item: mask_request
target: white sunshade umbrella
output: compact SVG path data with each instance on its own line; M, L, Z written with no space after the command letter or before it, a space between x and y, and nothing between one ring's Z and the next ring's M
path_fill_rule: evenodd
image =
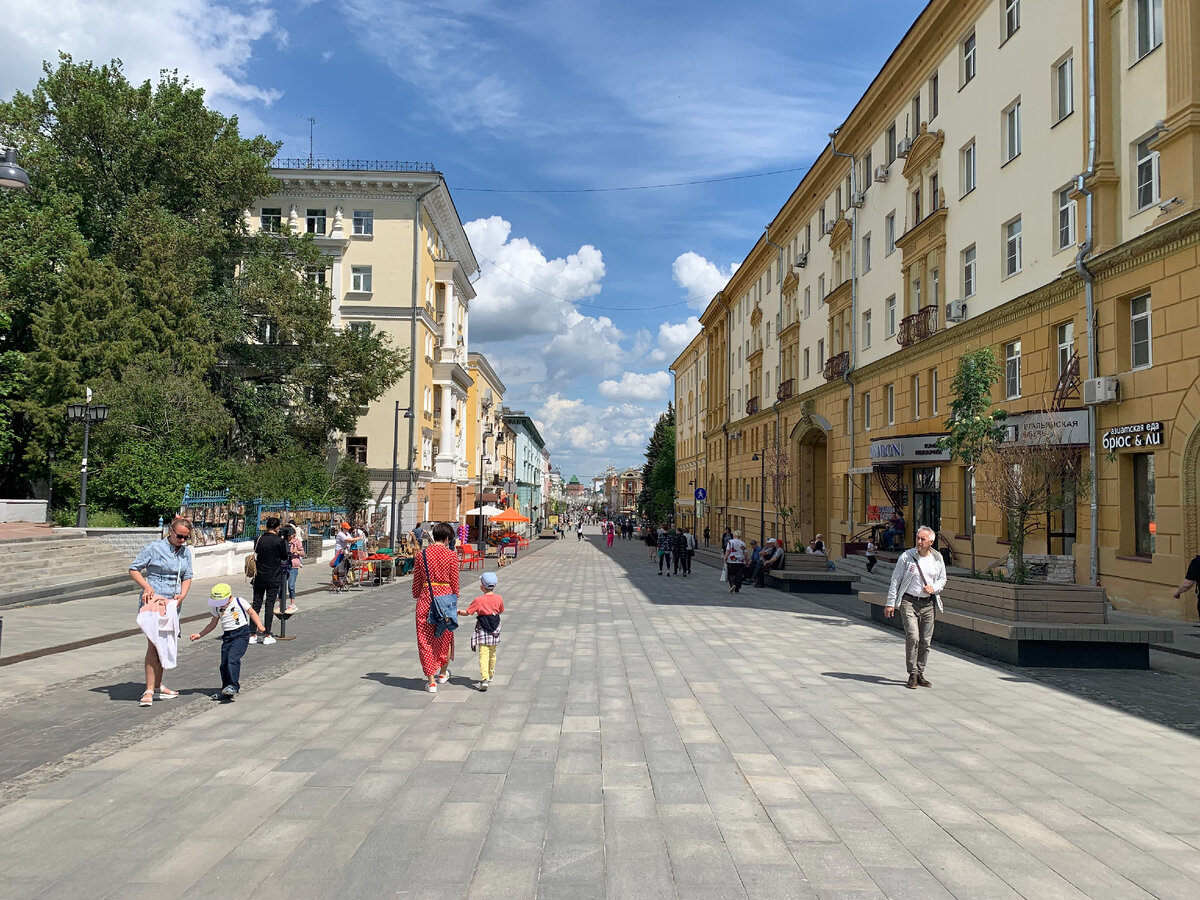
M497 507L489 505L485 505L470 510L464 515L473 516L477 516L481 515L491 517L500 514L503 510Z

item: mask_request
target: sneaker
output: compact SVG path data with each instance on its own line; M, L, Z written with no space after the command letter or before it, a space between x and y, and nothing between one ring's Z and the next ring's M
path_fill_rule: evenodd
M261 638L260 643L266 645L272 644L276 643L276 639L271 634L267 634Z
M292 603L285 609L284 613L288 615L294 614L298 611L298 607L293 603Z
M430 693L437 694L437 684L433 682L430 682L425 685L425 690Z
M436 684L443 684L447 682L451 674L450 670L448 668L443 672L436 676Z
M232 685L227 685L222 688L221 693L222 695L227 697L232 698L236 695L237 691Z
M485 679L479 683L479 691L484 692L488 691L489 684L489 680Z
M258 635L254 634L249 635L248 644L254 644L259 643L260 640Z

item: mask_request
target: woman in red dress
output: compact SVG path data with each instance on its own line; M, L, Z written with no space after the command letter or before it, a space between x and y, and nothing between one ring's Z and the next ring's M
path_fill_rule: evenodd
M450 676L449 664L454 655L454 632L446 629L440 637L436 637L436 625L427 621L431 600L431 593L427 585L431 585L433 595L459 594L459 559L449 545L454 536L454 529L449 523L440 522L434 525L432 533L433 543L415 558L412 594L416 601L415 610L416 633L420 662L427 682L425 689L431 693L436 693L438 684L445 683Z

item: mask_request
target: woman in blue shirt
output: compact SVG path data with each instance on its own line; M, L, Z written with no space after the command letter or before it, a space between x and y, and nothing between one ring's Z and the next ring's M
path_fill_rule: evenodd
M130 576L141 589L139 609L157 598L176 601L180 610L193 578L193 567L191 550L187 545L192 529L190 519L177 518L172 521L166 537L149 545L140 552L129 568ZM179 696L178 692L162 686L163 667L155 645L149 639L145 660L146 689L140 700L140 706L150 706L153 700L173 699Z

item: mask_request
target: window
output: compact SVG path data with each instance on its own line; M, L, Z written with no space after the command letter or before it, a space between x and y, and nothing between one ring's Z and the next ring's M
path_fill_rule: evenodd
M930 177L930 212L936 212L939 208L939 192L940 184L938 175L935 171Z
M362 337L368 337L372 334L373 326L371 322L354 322L350 324L349 329L352 334Z
M886 131L885 139L887 154L888 166L897 159L897 129L894 123Z
M919 93L911 100L911 112L912 130L914 134L919 132L921 120L921 98Z
M1002 152L1004 163L1008 163L1021 153L1021 121L1020 117L1021 107L1019 99L1005 109L1002 115L1002 137L1003 143Z
M962 251L963 293L964 300L974 295L976 291L976 248L974 244Z
M1151 326L1150 294L1132 299L1130 303L1131 366L1134 370L1149 367L1152 363L1151 343L1152 339Z
M826 294L825 287L825 275L823 274L818 277L817 295L818 297L818 309L823 305L824 298Z
M1002 36L1004 41L1010 38L1020 29L1020 0L1004 0L1003 7Z
M895 240L896 236L895 229L895 211L893 211L885 217L885 255L890 255L895 249Z
M279 343L280 337L280 329L278 323L266 318L259 318L256 323L256 330L258 342L262 344L275 344Z
M1134 7L1134 30L1136 57L1140 59L1162 44L1163 40L1163 0L1136 0Z
M930 122L936 119L939 113L939 74L935 71L928 81L928 87L930 98Z
M975 189L977 181L977 160L975 139L973 139L960 150L960 187L962 197Z
M809 348L804 348L803 353L803 377L806 379L810 377L810 352Z
M919 186L911 193L912 205L913 225L921 223L922 218L922 194Z
M938 371L936 367L930 370L930 399L931 415L937 415L939 407L939 398L938 393L939 389L938 380Z
M871 235L868 233L862 237L862 273L870 272L871 266Z
M872 154L868 148L862 160L862 165L863 177L861 178L862 188L864 192L870 187L873 182L873 177Z
M1054 68L1054 82L1055 122L1061 121L1073 112L1073 56L1068 56L1056 64Z
M354 292L368 293L372 291L372 271L370 266L352 266L351 271L351 290Z
M261 208L260 213L260 229L265 232L277 233L281 230L282 224L281 208Z
M805 287L804 294L804 305L803 310L804 314L804 318L808 318L811 313L811 287Z
M1136 144L1136 202L1138 210L1143 210L1159 201L1159 155L1157 151L1150 149L1149 145L1153 136Z
M1139 556L1152 556L1155 549L1155 476L1154 454L1149 453L1132 455L1134 499L1135 553Z
M311 284L322 286L326 284L326 274L327 270L323 267L307 267L305 271L305 277Z
M872 312L869 310L862 313L862 348L866 349L870 348L872 340Z
M325 209L307 209L306 214L306 229L308 233L316 235L326 235L326 230L327 218Z
M373 210L355 210L353 214L353 234L360 236L368 236L373 235Z
M887 424L891 426L895 424L895 389L893 384L888 384L885 389L886 403Z
M1064 187L1057 192L1057 250L1063 250L1072 247L1075 243L1075 236L1076 204L1071 195L1073 187L1069 185Z
M864 392L862 401L863 419L863 431L871 431L871 397L869 392Z
M365 465L367 461L367 437L347 437L346 444L347 456L356 462Z
M825 359L825 344L824 339L819 339L817 343L817 364L819 369L824 369Z
M930 273L930 283L931 289L930 300L930 304L934 306L938 306L940 301L940 270L937 268L933 268Z
M1005 345L1005 379L1006 399L1015 399L1021 396L1021 344L1019 340Z
M1057 372L1061 376L1066 369L1074 352L1073 322L1069 321L1056 326L1057 359Z
M919 375L913 375L911 382L911 396L913 419L915 421L920 419L920 379Z
M975 33L971 32L961 43L961 80L963 85L969 83L975 76L977 72L976 41Z
M890 295L885 302L885 318L886 336L891 337L895 336L897 329L897 308L896 295Z
M1004 225L1004 276L1009 277L1019 273L1022 267L1022 250L1021 221L1019 217Z

